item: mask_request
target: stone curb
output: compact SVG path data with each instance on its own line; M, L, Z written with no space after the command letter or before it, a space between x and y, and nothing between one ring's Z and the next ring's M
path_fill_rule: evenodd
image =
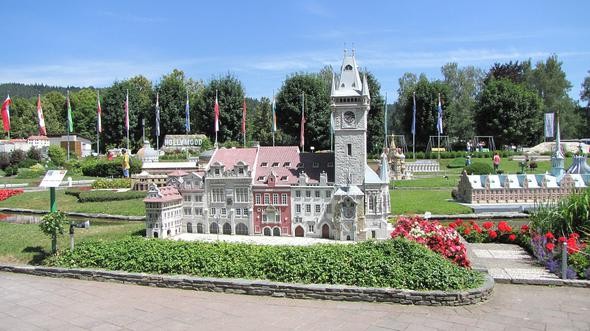
M590 282L586 280L578 280L568 279L564 280L560 279L532 279L510 278L494 278L495 282L505 284L533 285L548 286L563 286L585 288L590 288Z
M88 218L100 218L120 220L133 221L145 221L145 216L134 216L114 215L98 213L96 214L91 213L73 212L64 212L66 215L71 216L81 217ZM18 208L0 208L0 211L9 212L19 213L36 214L45 214L49 213L49 210L38 210Z
M474 304L485 301L493 294L494 281L489 275L484 274L485 280L482 286L474 289L459 291L418 291L387 288L369 288L341 285L299 284L282 283L260 280L207 278L174 275L174 276L87 269L72 269L32 266L0 265L0 271L19 273L41 276L111 282L157 287L184 289L191 290L289 298L298 299L313 299L343 301L379 302L434 306L457 306Z

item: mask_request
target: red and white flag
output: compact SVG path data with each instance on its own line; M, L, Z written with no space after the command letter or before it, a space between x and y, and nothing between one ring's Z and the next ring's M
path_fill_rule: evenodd
M128 90L126 94L125 107L125 127L128 132L129 130L129 105Z
M37 108L37 112L39 125L39 134L43 136L47 136L45 122L42 108L41 104L40 93L38 96Z
M5 101L3 102L1 110L2 115L3 127L5 132L9 132L10 130L10 115L9 110L12 103L12 101L9 95L8 95Z
M97 132L101 133L102 132L101 113L102 113L100 101L99 91L97 91Z
M215 132L218 132L219 130L219 107L217 93L216 94L215 104L214 106L215 122L214 124L215 128Z
M300 132L300 145L303 152L305 144L304 135L304 130L306 121L305 116L304 109L305 111L305 96L306 95L302 94L302 111L301 115Z

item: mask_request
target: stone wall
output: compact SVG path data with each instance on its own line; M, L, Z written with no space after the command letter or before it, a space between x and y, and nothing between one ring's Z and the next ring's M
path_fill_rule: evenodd
M456 306L473 304L487 300L491 296L495 282L488 274L484 274L485 280L484 284L479 288L461 291L417 291L386 288L370 288L340 285L296 284L282 283L260 280L230 279L207 278L183 276L157 275L85 269L71 269L29 266L0 265L0 271L30 274L40 276L114 282L147 286L239 294L256 295L302 299L312 299L346 301L384 302L393 303L436 306Z

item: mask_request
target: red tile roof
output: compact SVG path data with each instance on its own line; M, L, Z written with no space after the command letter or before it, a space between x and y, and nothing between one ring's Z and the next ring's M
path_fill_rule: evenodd
M255 178L253 180L254 185L266 185L267 178L272 171L275 176L276 174L276 185L287 185L296 184L298 176L297 166L300 161L298 147L294 146L266 146L259 148L255 174ZM257 180L261 177L265 177L263 181Z
M216 150L210 162L212 164L218 162L224 165L226 170L230 170L240 161L244 162L248 165L250 169L254 169L254 164L256 157L257 152L257 148L232 148L230 149L222 148L217 150Z
M34 135L27 138L29 140L48 140L50 139L46 136Z
M159 196L154 197L150 197L151 192L150 194L148 191L148 197L144 198L144 202L167 202L171 201L182 200L182 197L176 188L171 186L165 186L160 188L159 189Z

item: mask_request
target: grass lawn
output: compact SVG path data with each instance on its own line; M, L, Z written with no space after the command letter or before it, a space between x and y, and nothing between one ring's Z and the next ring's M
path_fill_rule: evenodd
M435 190L427 190L423 189L415 190L408 189L390 190L391 204L392 208L391 212L393 215L406 214L422 214L427 211L429 211L434 214L450 214L471 213L471 209L452 201L448 201L451 197L451 188L447 189Z
M49 253L51 248L51 240L40 231L38 224L17 224L0 222L0 236L2 239L0 247L0 262L9 263L17 263L40 264ZM109 241L121 239L131 235L143 235L145 226L143 222L113 221L106 221L90 220L91 225L89 229L75 229L75 235L76 243L91 239L95 240L99 239ZM69 242L68 225L65 229L66 234L58 237L58 250L69 249Z
M58 209L62 211L71 211L89 213L103 213L115 215L138 216L145 216L145 209L143 199L136 199L119 201L101 202L95 202L79 203L76 197L64 194L65 190L56 190L56 196ZM40 192L26 192L8 199L0 202L0 207L15 208L22 208L38 210L49 210L49 190Z

